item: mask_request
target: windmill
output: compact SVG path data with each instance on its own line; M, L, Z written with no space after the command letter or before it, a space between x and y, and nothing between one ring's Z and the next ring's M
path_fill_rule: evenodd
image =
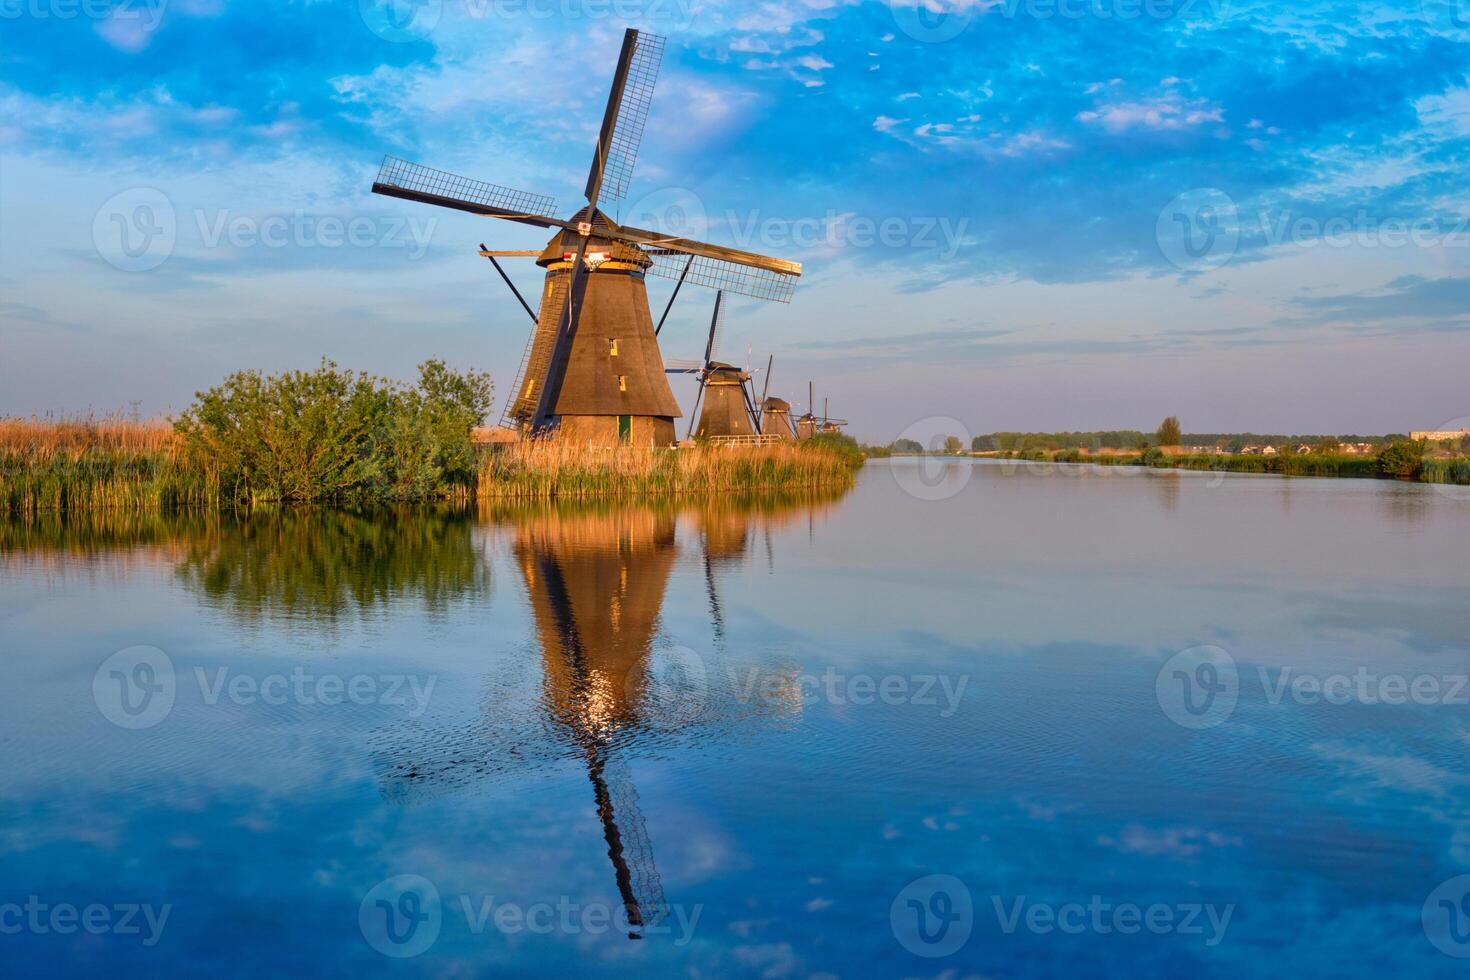
M797 420L796 431L798 440L806 440L819 433L840 433L841 426L848 425L847 420L834 418L829 415L825 397L823 404L823 413L819 416L815 414L814 389L813 383L809 381L809 394L806 412Z
M759 405L761 414L760 431L763 436L774 437L783 441L792 441L794 437L790 415L791 405L783 399L769 395L769 385L774 358L773 354L769 359Z
M663 53L664 38L628 29L624 37L585 190L586 204L567 219L552 217L553 199L439 171L386 156L372 192L557 231L535 262L547 271L533 328L501 424L578 443L664 445L674 442L673 419L681 415L663 370L645 284L647 274L676 279L674 297L685 282L777 302L789 302L802 266L798 263L618 224L598 204L627 194ZM532 253L484 249L480 250L509 284L497 257ZM511 287L529 314L531 306Z
M756 436L759 417L747 388L751 372L714 359L718 349L721 328L723 324L724 293L717 293L703 360L699 362L669 362L674 365L665 369L667 374L695 374L699 381L688 433L690 437Z

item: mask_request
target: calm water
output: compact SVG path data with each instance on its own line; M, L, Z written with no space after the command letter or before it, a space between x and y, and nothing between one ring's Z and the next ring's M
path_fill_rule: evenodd
M78 526L0 527L0 621L11 692L0 724L0 958L8 975L315 976L656 975L765 977L903 975L1461 976L1469 949L1470 793L1470 501L1417 485L955 463L938 476L897 460L867 466L854 492L838 500L357 515L300 510L235 522L107 519Z

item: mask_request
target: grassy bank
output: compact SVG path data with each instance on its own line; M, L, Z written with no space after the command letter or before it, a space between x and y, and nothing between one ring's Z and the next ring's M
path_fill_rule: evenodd
M728 448L703 445L684 449L651 451L626 448L587 449L548 443L516 443L486 454L477 475L475 491L480 498L549 498L706 493L751 493L847 487L862 458L819 444Z
M34 420L0 420L0 513L13 515L98 511L165 511L189 508L248 507L266 503L310 501L357 504L384 501L583 498L606 496L793 491L848 488L863 456L826 443L734 448L703 446L678 450L584 449L544 441L465 450L469 459L451 471L441 468L431 480L344 483L340 476L355 464L315 462L305 449L292 454L299 464L261 475L241 468L237 460L202 448L168 424L83 419L58 422ZM372 465L390 468L397 462L390 457Z
M1085 454L1075 450L1052 452L1033 450L1000 454L1006 458L1111 466L1143 466L1201 471L1319 477L1398 479L1428 483L1470 485L1470 458L1463 456L1448 458L1427 457L1411 443L1392 444L1376 456L1321 453L1264 455L1222 454L1166 454L1156 448L1141 454Z

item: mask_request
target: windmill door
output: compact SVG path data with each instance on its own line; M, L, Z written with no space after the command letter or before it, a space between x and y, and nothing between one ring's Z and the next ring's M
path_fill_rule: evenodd
M631 435L631 416L627 415L620 415L618 418L618 433L619 441L624 442L629 442Z

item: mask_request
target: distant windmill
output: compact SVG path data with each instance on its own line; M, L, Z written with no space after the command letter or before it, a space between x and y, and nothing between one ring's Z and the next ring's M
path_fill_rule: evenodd
M618 224L597 207L601 199L621 199L627 194L663 52L664 38L628 29L624 38L585 191L587 204L566 220L551 217L552 199L442 172L387 156L372 190L377 193L559 231L540 253L481 250L509 285L498 256L534 254L546 274L535 325L501 422L540 436L556 430L559 438L577 442L667 445L675 441L673 419L681 415L663 370L645 284L646 273L676 279L675 296L685 281L767 300L789 302L801 264Z
M784 441L789 441L795 438L790 417L791 405L785 400L768 394L771 374L773 367L774 355L769 358L760 402L761 422L760 431L763 436L774 436Z
M798 419L796 429L798 440L806 440L819 433L839 433L842 426L847 425L847 420L834 418L829 415L825 397L823 404L823 413L819 416L815 414L814 385L809 380L809 394L806 413Z
M759 419L747 387L751 374L724 362L713 360L718 348L720 332L723 322L724 296L722 291L717 293L703 360L697 363L682 363L665 369L668 374L695 374L698 378L698 388L691 416L689 435L694 437L755 436Z

